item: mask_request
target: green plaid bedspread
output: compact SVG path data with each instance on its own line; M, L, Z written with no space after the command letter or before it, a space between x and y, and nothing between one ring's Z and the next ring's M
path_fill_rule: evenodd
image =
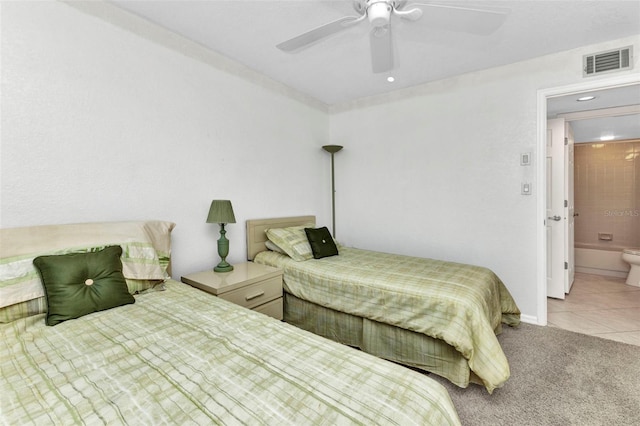
M166 291L137 295L136 303L96 313L52 327L45 326L42 314L0 325L0 424L90 424L123 424L142 425L165 424L253 424L298 425L385 424L456 425L459 421L447 392L440 384L423 375L305 332L261 314L242 308L175 281L168 281Z
M278 253L267 251L257 254L255 262L279 267L284 270L285 290L299 298L333 309L424 334L446 341L467 359L470 369L480 377L489 392L503 385L510 375L509 365L495 334L503 322L512 325L519 324L520 311L502 281L489 269L470 265L341 247L338 256L298 262Z

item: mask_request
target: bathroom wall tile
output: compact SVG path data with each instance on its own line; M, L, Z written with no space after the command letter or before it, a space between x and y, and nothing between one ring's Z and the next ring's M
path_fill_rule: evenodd
M580 215L580 220L576 220L576 241L580 243L593 244L604 247L613 246L640 246L640 141L599 144L577 144L575 151L575 176L574 189L576 210ZM612 232L615 239L611 242L598 241L598 232Z

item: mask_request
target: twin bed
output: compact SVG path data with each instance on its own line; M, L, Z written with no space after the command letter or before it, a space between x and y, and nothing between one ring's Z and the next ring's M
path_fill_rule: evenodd
M455 425L460 423L446 389L425 375L323 338L210 295L170 278L170 237L173 223L153 221L31 227L0 230L0 423L7 424L327 424L410 424ZM116 306L106 309L99 300L75 302L77 297L95 297L94 288L109 292L117 287L122 294ZM120 252L112 247L121 247L120 267L110 266L108 277L116 283L104 285L103 253ZM75 303L59 298L60 282L72 268L81 270L71 278L78 293L67 296ZM77 311L78 305L93 307L96 312ZM34 268L33 258L41 258L39 269ZM58 323L49 327L45 321Z
M459 420L446 389L425 375L396 364L400 363L437 374L464 388L471 382L483 384L490 393L509 378L509 366L496 337L502 323L517 325L520 311L499 278L486 268L339 247L339 254L316 259L309 258L304 228L316 226L313 216L246 221L248 259L284 270L285 323L241 307L169 278L172 223L159 221L58 225L0 230L0 423L9 424L396 424L459 425ZM292 230L288 241L268 242L267 231ZM294 255L280 252L287 242L296 247Z
M306 239L304 228L315 226L315 216L247 220L247 238L248 260L284 269L284 320L303 329L389 360L437 374L464 388L473 382L483 385L490 393L504 384L510 375L508 362L496 337L503 323L514 326L519 323L520 311L501 280L490 270L476 266L340 247L337 255L315 259Z

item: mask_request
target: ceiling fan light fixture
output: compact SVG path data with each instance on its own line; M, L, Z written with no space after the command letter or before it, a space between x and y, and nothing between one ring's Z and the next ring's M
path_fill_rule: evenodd
M381 0L380 1L370 2L367 10L367 14L369 21L373 27L382 27L388 25L392 8L387 1Z
M443 20L451 21L447 27L454 31L460 31L477 35L487 35L492 33L503 24L509 9L492 7L488 8L472 6L437 3L413 3L408 0L352 0L352 5L358 16L345 16L298 35L275 46L282 51L294 53L319 41L359 24L365 20L369 20L369 42L371 54L372 71L375 75L388 72L394 68L394 55L391 19L393 15L406 21L414 21L418 24L430 26Z

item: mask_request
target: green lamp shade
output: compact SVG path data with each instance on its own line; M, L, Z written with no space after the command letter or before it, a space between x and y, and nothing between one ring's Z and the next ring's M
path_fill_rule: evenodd
M231 202L228 200L213 200L210 207L209 213L207 219L206 223L220 223L218 224L236 223L236 222Z
M333 154L343 149L343 146L337 145L326 145L322 147L324 150L332 154Z

